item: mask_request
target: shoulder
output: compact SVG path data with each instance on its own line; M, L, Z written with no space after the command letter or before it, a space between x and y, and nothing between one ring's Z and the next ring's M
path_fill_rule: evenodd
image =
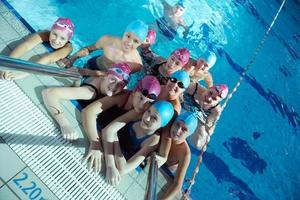
M100 37L97 42L97 43L108 44L114 42L120 41L120 38L108 35L103 35L105 36Z
M189 164L191 157L191 153L188 143L185 141L182 145L182 149L181 150L182 154L181 155L183 161L184 159L184 162L188 162Z
M49 41L50 31L46 30L32 34L32 37L40 37L38 38L42 39L42 41Z

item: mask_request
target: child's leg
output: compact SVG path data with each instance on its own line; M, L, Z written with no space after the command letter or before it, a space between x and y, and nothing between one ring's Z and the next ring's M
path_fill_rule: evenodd
M94 90L89 87L61 87L59 88L50 88L46 89L42 92L44 103L50 113L59 125L61 129L61 131L64 137L68 140L74 140L78 138L78 136L73 127L72 127L67 119L64 114L61 108L60 103L61 100L82 99L87 100L94 98L96 94Z

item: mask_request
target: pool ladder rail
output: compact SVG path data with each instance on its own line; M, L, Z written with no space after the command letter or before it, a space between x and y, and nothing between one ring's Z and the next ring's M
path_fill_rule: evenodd
M73 79L77 80L82 78L82 76L77 72L66 69L63 69L51 66L44 65L23 60L9 57L8 56L0 55L0 70L5 71L5 70L10 71L18 71L27 73L38 74L53 76L62 78L66 78Z

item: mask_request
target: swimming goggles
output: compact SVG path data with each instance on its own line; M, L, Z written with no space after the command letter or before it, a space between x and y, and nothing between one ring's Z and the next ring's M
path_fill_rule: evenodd
M119 68L113 67L115 68L110 68L109 71L111 71L115 73L118 77L121 76L123 80L128 81L130 77L127 73L125 73Z
M73 31L70 27L69 25L59 22L56 22L55 25L56 25L67 30L69 32L73 33Z
M188 60L187 56L182 54L181 54L179 50L175 50L174 53L174 55L178 58L179 58L180 61Z
M176 78L172 77L167 78L171 81L169 82L176 83L177 83L178 87L182 89L185 89L184 85L180 80L179 82Z
M143 89L139 90L141 91L142 95L150 99L155 100L157 99L157 96L155 94L151 93L148 93L150 92L146 89L141 88Z

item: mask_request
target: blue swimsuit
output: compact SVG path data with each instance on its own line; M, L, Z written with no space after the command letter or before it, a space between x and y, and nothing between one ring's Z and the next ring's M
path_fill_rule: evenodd
M143 142L154 134L144 136L140 138L137 138L136 135L133 125L136 121L135 122L131 122L127 124L123 128L118 131L118 136L121 149L123 154L127 161L129 159L138 151L139 151Z

